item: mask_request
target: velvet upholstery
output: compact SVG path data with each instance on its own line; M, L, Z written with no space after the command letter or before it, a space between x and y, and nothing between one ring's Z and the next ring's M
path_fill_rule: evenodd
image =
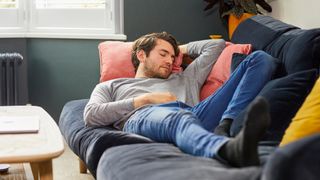
M153 143L142 146L139 144L126 146L121 146L109 149L103 155L99 163L99 167L105 167L103 168L98 168L97 177L99 179L112 179L123 180L127 179L134 180L182 180L194 180L198 179L205 180L234 180L236 176L238 180L257 180L260 176L261 168L257 167L237 168L231 168L227 165L223 164L216 160L192 156L181 152L178 148L169 144L161 143ZM110 169L112 173L107 170Z
M318 78L310 93L309 93L301 107L299 109L295 116L292 120L283 137L281 141L280 146L282 146L298 140L304 137L305 137L320 133L320 97L319 99L320 91L320 78Z
M311 90L317 78L317 71L314 69L294 73L284 77L275 79L267 83L265 87L261 91L258 95L264 97L268 101L270 109L271 123L264 140L279 141L281 140L285 130L289 125L292 119L304 101L308 94ZM236 119L232 125L231 130L232 136L235 136L240 130L242 126L244 119L246 108Z
M281 65L277 71L275 78L284 77L284 81L273 81L268 83L265 88L269 88L262 91L261 95L268 99L272 108L271 110L272 122L267 139L280 141L285 130L289 124L292 118L299 108L313 85L317 74L319 74L320 54L320 29L316 29L306 30L287 24L268 16L256 15L240 24L233 34L232 41L234 43L251 43L254 50L263 50L281 61ZM310 69L317 69L313 75L305 76L301 73L302 77L291 78L291 76L285 77L286 76ZM235 128L239 128L235 123L230 133L237 134ZM239 119L243 119L243 114L238 117L238 122L242 122ZM247 33L247 29L251 29L252 33ZM268 91L274 92L270 94ZM279 93L283 94L280 97ZM282 113L287 111L287 114Z
M115 130L110 127L85 127L82 114L87 100L78 100L67 103L64 107L60 117L59 126L65 139L73 151L85 162L92 174L101 180L110 179L125 180L130 179L182 179L186 180L201 179L260 179L260 174L263 180L271 180L274 176L278 179L286 179L285 172L279 172L278 169L291 168L289 160L299 155L291 152L303 152L304 148L311 148L304 152L315 154L319 151L319 143L314 143L317 138L305 143L304 139L297 141L295 145L282 147L269 158L278 142L266 142L266 149L259 145L260 159L267 164L262 167L263 171L262 175L260 168L255 168L233 169L215 160L198 157L193 157L182 152L171 144L166 144L154 143L149 139ZM264 50L281 61L281 70L278 78L306 70L315 68L319 69L320 52L319 43L320 34L319 29L309 30L302 30L298 27L286 24L267 16L253 16L239 25L232 37L232 43L241 44L252 44L253 50ZM310 173L310 179L317 179L320 175L320 171L317 171L312 168L308 172L308 168L312 166L319 167L315 162L305 162L311 158L305 154L295 160L290 172L294 171L296 167L302 168L294 174L300 173L303 175ZM285 109L290 107L281 106L277 108L281 108ZM291 149L298 149L298 151L291 151ZM288 151L290 156L285 156Z
M252 44L253 50L263 50L276 58L280 59L282 63L282 75L294 73L300 71L319 67L320 61L320 29L316 29L306 30L287 24L268 16L257 15L241 23L235 31L232 38L232 43L241 43ZM246 30L250 28L250 33Z
M115 146L126 144L141 143L148 143L153 142L149 139L138 135L118 131L111 127L86 127L83 118L83 114L84 108L88 101L88 99L83 99L79 100L74 100L69 102L64 106L60 116L59 126L63 136L73 152L78 155L80 159L84 161L87 167L91 173L95 176L97 167L99 160L105 149Z
M320 151L320 135L319 134L310 136L277 149L269 158L267 162L264 167L262 175L261 180L303 180L301 179L310 180L315 180L319 179L320 171L319 173L320 165L320 157L318 154Z

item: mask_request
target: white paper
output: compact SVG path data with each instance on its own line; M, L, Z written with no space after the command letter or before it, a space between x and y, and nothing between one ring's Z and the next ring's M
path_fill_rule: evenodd
M25 133L38 132L39 128L39 116L0 116L0 133Z

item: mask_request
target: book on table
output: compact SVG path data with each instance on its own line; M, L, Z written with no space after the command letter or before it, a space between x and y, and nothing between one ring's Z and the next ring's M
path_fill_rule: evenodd
M33 116L29 115L31 116L0 116L0 134L19 133L37 133L39 130L39 116Z

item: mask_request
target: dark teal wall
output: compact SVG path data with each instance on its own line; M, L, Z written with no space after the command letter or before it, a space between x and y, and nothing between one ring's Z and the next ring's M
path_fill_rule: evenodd
M206 4L203 0L125 0L124 7L125 16L124 21L124 29L125 33L128 37L128 40L131 41L146 33L153 32L166 31L172 34L182 43L202 39L207 39L210 34L219 34L227 38L227 32L218 14L218 11L215 9L210 12L204 12L203 10Z
M29 93L29 99L31 104L41 106L46 109L57 122L61 111L64 104L68 101L75 99L89 98L91 92L95 85L99 80L99 58L97 46L101 40L43 39L27 39L28 67ZM221 34L226 38L226 30L223 26L216 12L209 15L202 10L206 4L201 0L125 0L124 11L125 9L124 20L124 31L128 38L129 42L144 34L151 32L166 31L172 33L182 43L194 40L205 39L211 34Z
M97 46L100 41L96 40L79 40L45 39L28 39L27 42L28 61L29 100L31 104L41 106L47 110L53 118L57 121L63 105L68 101L75 99L88 98L92 90L99 80L99 58Z

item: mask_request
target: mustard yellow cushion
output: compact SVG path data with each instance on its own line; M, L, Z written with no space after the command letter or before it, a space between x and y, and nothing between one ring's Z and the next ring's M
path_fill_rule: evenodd
M286 131L280 144L280 146L282 146L294 141L298 140L304 137L320 133L320 78L318 78L312 90L295 116Z

